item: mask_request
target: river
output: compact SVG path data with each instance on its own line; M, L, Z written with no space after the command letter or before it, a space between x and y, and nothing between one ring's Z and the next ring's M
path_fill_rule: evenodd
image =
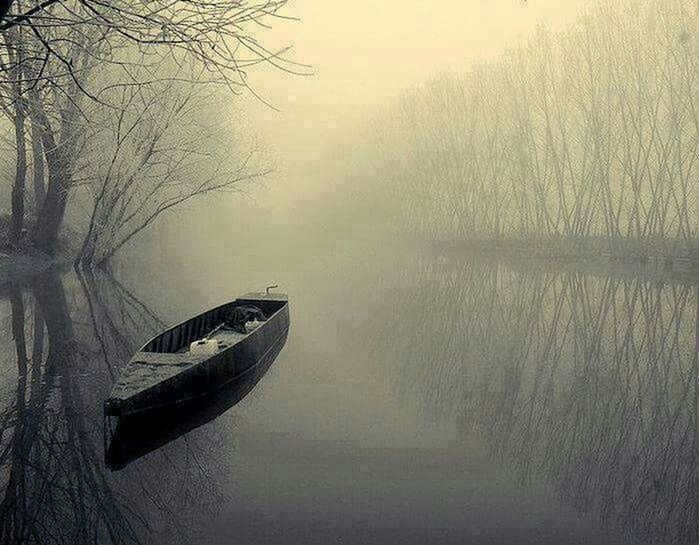
M369 543L692 544L699 540L697 419L699 415L699 297L692 281L623 270L594 271L463 257L458 260L398 249L365 238L360 244L320 246L310 253L291 243L275 252L248 252L246 259L218 258L215 266L190 256L163 257L153 265L124 266L112 275L59 272L2 289L2 327L0 543L125 543L288 544ZM157 331L218 302L277 281L290 296L291 330L282 353L247 395L223 400L205 415L185 415L177 422L150 422L152 433L122 452L125 458L116 468L105 460L112 434L100 408L120 367L135 349Z

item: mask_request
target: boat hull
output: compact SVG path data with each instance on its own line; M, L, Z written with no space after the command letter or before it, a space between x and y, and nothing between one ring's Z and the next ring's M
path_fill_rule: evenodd
M258 328L242 337L233 344L211 356L195 356L179 353L166 353L139 351L128 364L114 388L110 397L104 402L104 413L108 416L122 416L154 410L188 402L207 395L228 384L260 364L267 365L270 358L275 359L286 341L289 328L289 309L287 301ZM237 301L244 304L264 304L264 299L252 299L248 297ZM154 345L152 340L144 348Z
M114 471L122 469L131 462L154 451L197 428L211 422L233 407L249 394L270 368L284 345L282 341L273 346L271 351L254 366L215 390L193 400L181 402L145 412L132 413L118 418L114 427L108 424L109 429L106 435L109 439L108 445L105 451L105 460L107 467Z

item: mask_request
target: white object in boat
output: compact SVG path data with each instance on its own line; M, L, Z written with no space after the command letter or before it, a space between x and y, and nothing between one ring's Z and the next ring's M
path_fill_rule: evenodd
M251 332L258 328L260 326L261 326L263 322L259 321L256 318L255 320L248 322L246 322L245 327L247 332Z
M190 353L194 355L211 355L216 353L219 349L219 344L218 340L214 339L201 339L190 344Z

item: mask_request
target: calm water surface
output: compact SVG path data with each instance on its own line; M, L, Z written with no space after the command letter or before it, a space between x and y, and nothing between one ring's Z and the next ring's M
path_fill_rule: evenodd
M301 259L289 251L281 271L274 258L260 256L213 266L175 260L158 274L131 267L114 275L78 276L72 271L2 288L2 303L0 543L163 543L320 544L339 543L694 544L699 540L697 419L699 415L698 288L689 282L625 273L603 274L527 267L477 260L447 260L397 253L387 258L384 248L364 248L338 256L323 249ZM176 422L151 422L152 440L133 445L125 466L113 471L104 462L111 435L101 415L101 404L128 355L153 333L204 308L277 280L291 296L291 329L286 347L253 389L241 399L223 399L205 415L185 415Z

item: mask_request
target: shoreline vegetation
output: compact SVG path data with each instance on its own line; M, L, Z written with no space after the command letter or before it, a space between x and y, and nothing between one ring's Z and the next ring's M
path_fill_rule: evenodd
M432 241L434 245L450 252L475 251L554 260L606 260L640 264L660 262L668 268L698 269L699 257L699 45L694 4L687 1L620 0L587 7L567 29L556 33L542 27L527 41L491 61L480 63L464 74L444 74L397 97L373 119L367 142L361 144L371 161L366 171L384 182L382 201L392 203L394 218L418 239Z
M16 241L11 242L9 235L11 217L6 214L0 214L0 291L7 285L20 286L29 285L36 276L48 274L57 269L63 269L76 262L79 256L78 249L70 242L76 236L68 226L64 227L64 231L57 240L55 251L52 256L37 249L30 237L30 233L34 228L35 218L25 218L24 227Z
M501 241L483 240L477 241L442 240L423 242L422 246L435 259L447 259L455 263L476 261L484 263L503 264L516 269L539 270L551 270L559 272L584 274L688 285L699 285L699 259L649 254L635 251L633 247L626 246L622 251L612 252L599 241L585 241L584 252L571 251L570 241L529 241L525 244L521 241Z
M35 7L16 1L0 8L0 203L11 216L2 221L2 251L39 261L70 252L86 268L101 268L165 215L208 194L237 192L269 173L254 135L245 134L240 106L229 99L238 92L248 91L247 72L257 65L301 75L309 68L288 58L288 48L272 53L260 31L288 18L285 0L257 4L249 0L217 2L194 0L183 5L162 0L140 3L117 0L108 4L89 1L77 2L45 2ZM230 105L222 111L219 105L224 98ZM68 239L70 251L60 246Z
M483 254L516 257L523 259L546 261L586 262L590 260L628 265L644 265L648 264L667 269L677 269L699 272L699 241L693 245L686 245L681 241L657 241L621 239L611 240L600 238L561 238L551 239L542 238L525 240L517 239L439 239L429 242L432 248L445 254L471 253L476 252ZM684 246L686 251L677 251Z

